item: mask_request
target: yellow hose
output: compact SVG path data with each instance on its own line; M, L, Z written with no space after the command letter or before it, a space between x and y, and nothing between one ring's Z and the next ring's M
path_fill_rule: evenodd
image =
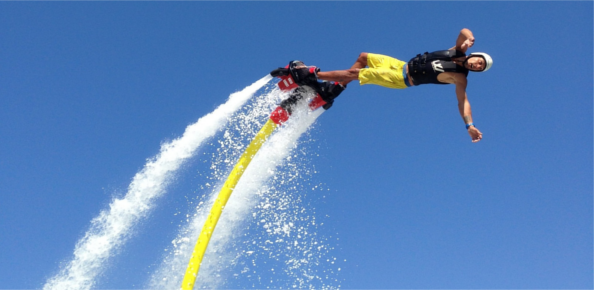
M254 156L258 152L262 145L275 129L277 126L270 118L261 129L246 149L233 169L221 190L202 229L199 237L192 254L182 284L181 289L186 290L192 290L194 286L202 260L211 237L223 210L235 187Z

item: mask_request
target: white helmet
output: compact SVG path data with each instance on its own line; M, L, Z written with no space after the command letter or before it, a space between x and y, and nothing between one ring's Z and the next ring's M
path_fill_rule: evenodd
M480 52L470 53L469 57L475 56L479 56L484 58L485 62L485 66L484 70L481 71L484 72L491 68L493 61L491 57L488 54Z

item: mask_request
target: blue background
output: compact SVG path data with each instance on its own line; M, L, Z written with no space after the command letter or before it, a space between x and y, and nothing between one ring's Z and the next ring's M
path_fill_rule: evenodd
M451 48L461 28L471 28L477 41L470 51L490 52L495 64L489 72L469 75L468 93L476 126L485 134L482 142L472 144L459 114L453 86L424 86L400 90L352 84L320 119L314 133L320 145L312 159L329 191L316 207L319 215L327 216L321 234L338 237L335 254L341 261L341 288L593 288L593 24L593 2L189 2L53 3L1 2L0 13L0 288L40 288L72 253L75 244L101 209L105 208L114 194L121 194L146 159L158 153L160 143L180 136L186 126L224 102L229 94L243 88L294 58L326 70L349 69L360 52L376 52L407 60L418 53ZM167 219L159 222L148 219L98 283L104 288L134 288L142 286L175 228ZM180 202L173 197L185 187L196 187L189 171L158 205L169 217Z

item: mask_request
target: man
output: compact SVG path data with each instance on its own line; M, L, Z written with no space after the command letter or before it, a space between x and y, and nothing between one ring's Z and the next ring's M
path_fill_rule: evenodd
M429 53L419 54L407 63L388 56L370 53L361 53L354 65L349 70L322 72L318 71L316 77L321 80L340 82L344 86L354 80L359 80L361 85L368 84L374 84L390 88L404 89L412 85L431 84L455 84L459 111L466 125L467 130L473 142L479 142L482 138L482 133L474 126L470 104L466 92L468 71L482 72L489 69L493 62L491 57L484 53L472 53L466 57L466 50L473 46L475 40L472 32L464 27L460 32L454 47L448 50Z

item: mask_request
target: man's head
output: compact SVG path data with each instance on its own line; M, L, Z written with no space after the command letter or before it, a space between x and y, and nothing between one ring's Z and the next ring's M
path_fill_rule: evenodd
M478 52L479 53L471 53L464 62L464 66L471 71L477 72L481 72L486 71L492 67L493 61L491 57L487 54Z

